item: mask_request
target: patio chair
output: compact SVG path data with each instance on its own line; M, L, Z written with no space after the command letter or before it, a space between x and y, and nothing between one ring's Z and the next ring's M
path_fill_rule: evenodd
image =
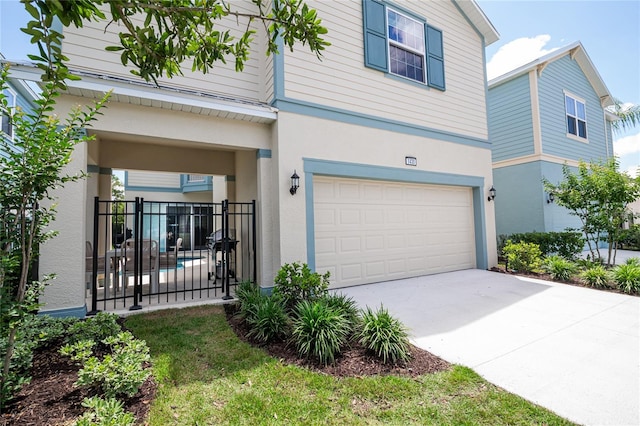
M85 250L85 271L86 291L91 289L93 269L93 249L91 241L86 241ZM103 256L98 256L97 261L97 275L105 274L106 270L105 257ZM114 268L109 268L112 270Z
M150 278L151 292L154 293L158 291L159 274L159 246L157 240L142 239L142 251L140 255L142 262L142 271L138 271L143 275L149 275ZM126 239L123 245L124 251L123 279L125 292L128 284L128 278L135 275L136 251L135 249L136 239Z
M160 268L167 269L173 268L174 272L174 284L178 283L177 282L177 266L178 253L180 249L183 239L178 237L173 251L164 252L160 253L160 257L159 264Z

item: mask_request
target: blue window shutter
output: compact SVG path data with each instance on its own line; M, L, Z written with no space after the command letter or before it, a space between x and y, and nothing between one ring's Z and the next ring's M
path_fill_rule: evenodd
M388 59L387 48L388 50L386 31L386 21L385 16L386 10L384 4L374 0L363 0L364 41L365 57L365 66L385 72L388 70Z
M427 62L428 84L431 87L441 90L445 90L444 58L443 55L443 42L442 31L428 25L426 25L427 41Z

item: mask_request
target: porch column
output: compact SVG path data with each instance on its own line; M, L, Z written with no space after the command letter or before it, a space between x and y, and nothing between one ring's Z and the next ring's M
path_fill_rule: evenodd
M86 198L87 182L84 178L76 182L70 182L52 192L57 204L56 220L51 223L47 229L58 231L58 235L43 244L40 249L39 272L40 278L47 274L56 274L56 278L51 281L40 300L43 305L40 312L60 316L82 316L86 313L85 298L85 283L84 279L86 228L84 223L86 219ZM62 173L71 175L78 173L86 168L87 162L87 145L83 143L77 145L72 154L70 163L66 166Z
M280 259L279 248L276 237L277 233L276 225L277 225L275 210L278 205L278 196L274 190L273 179L273 173L274 163L271 150L267 150L261 149L256 152L257 164L257 188L256 209L257 231L257 274L259 286L267 288L273 287L273 280L276 272L280 265L276 266Z

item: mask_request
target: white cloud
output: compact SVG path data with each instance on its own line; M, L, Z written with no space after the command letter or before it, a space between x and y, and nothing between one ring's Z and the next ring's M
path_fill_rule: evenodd
M625 156L631 154L640 154L640 133L637 134L626 136L616 140L614 140L613 145L615 155L619 157Z
M630 176L635 177L639 175L640 163L640 133L637 133L619 138L613 141L614 154L618 157L622 171L627 172Z
M638 176L638 170L640 167L640 165L635 165L637 166L631 166L629 167L625 170L622 171L625 172L630 176L634 178Z
M487 63L487 74L489 80L504 74L558 49L556 48L544 49L545 46L550 40L552 36L545 34L530 38L520 38L512 41L502 46L498 50Z

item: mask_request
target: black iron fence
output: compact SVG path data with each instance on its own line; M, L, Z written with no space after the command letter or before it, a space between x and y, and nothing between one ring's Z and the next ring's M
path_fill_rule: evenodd
M94 222L92 242L87 241L86 256L86 281L91 300L90 315L100 310L128 308L132 310L139 309L145 304L156 304L221 297L231 299L231 288L241 281L256 281L256 241L255 202L239 203L224 201L220 203L198 203L146 201L140 197L132 201L103 201L96 197L94 201Z

